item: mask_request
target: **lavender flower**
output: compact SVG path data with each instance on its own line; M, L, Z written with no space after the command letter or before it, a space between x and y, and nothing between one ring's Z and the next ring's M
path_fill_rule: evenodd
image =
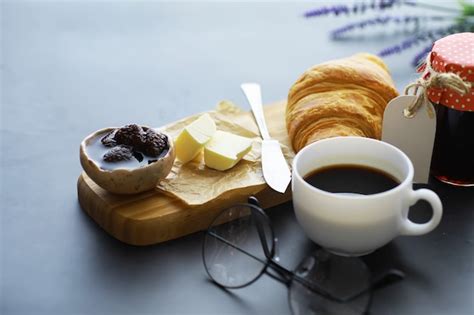
M427 46L421 51L417 54L416 54L411 63L413 67L419 67L425 61L427 54L431 51L432 47L433 44L429 44L431 45Z
M304 13L305 18L334 15L340 15L362 14L370 10L382 12L386 9L393 9L397 6L408 6L420 9L442 12L444 16L380 16L348 24L332 31L331 34L333 39L339 39L344 37L348 33L356 29L361 29L376 25L385 25L389 23L400 24L414 24L414 32L415 34L398 44L382 49L377 55L384 57L399 53L427 41L431 43L438 39L453 33L474 31L474 4L469 4L463 0L459 0L460 7L456 8L435 4L413 0L359 0L357 4L351 5L342 4L325 7L321 7ZM449 20L453 21L454 24L448 27L433 29L426 31L421 31L419 27L420 23L426 21L432 21ZM417 54L412 61L413 65L417 64L422 61L426 54L431 49L431 45ZM445 15L448 13L454 13L454 15Z
M392 8L396 5L401 5L405 4L410 5L414 5L414 2L410 1L396 0L372 0L370 4L364 2L355 4L351 6L345 5L344 4L318 8L310 11L305 12L304 16L308 18L313 17L324 16L333 14L337 16L341 14L364 13L368 10L383 10Z
M474 26L473 24L468 24L463 23L459 24L455 24L445 28L439 28L439 29L421 32L403 41L399 44L381 50L378 54L380 57L384 57L398 53L408 49L419 44L420 42L429 41L433 42L438 39L450 34L473 30Z
M332 31L331 34L332 38L336 39L340 38L349 32L359 28L362 29L368 26L379 25L384 25L390 22L397 24L406 24L415 23L417 26L420 22L429 20L434 21L438 21L446 19L452 19L452 17L446 16L406 16L402 17L398 16L386 16L384 17L377 17L369 19L348 24Z
M399 44L382 49L378 54L380 57L384 57L402 52L402 51L410 48L413 46L418 45L420 41L424 41L428 39L428 37L432 37L431 35L427 36L420 37L420 35L416 35L411 37L410 37ZM426 32L431 34L433 32L429 31L431 32Z
M451 12L459 14L463 10L426 3L420 3L415 1L405 0L372 0L370 4L368 4L365 2L355 4L351 6L342 4L328 7L322 7L309 11L305 12L304 16L308 18L313 17L324 16L333 14L337 16L342 13L349 14L353 13L355 14L360 13L364 13L369 10L377 10L382 11L386 9L391 9L396 6L400 6L404 5L413 7L417 7L425 9L434 10L446 13L447 12Z

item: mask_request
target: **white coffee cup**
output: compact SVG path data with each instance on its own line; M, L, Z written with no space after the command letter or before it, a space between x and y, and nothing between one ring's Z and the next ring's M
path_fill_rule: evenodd
M413 190L412 185L414 170L410 159L399 149L387 143L377 140L359 137L336 137L315 142L302 149L294 158L292 184L293 203L297 220L309 238L329 251L340 255L353 256L365 255L386 244L399 235L422 235L431 231L439 224L442 214L442 205L440 199L433 191L426 189ZM394 188L380 193L368 195L332 193L316 188L304 180L304 176L317 169L330 166L342 164L368 166L384 171L398 179L400 184ZM410 206L414 204L419 200L425 200L429 202L433 210L433 215L429 222L418 224L408 220L408 211Z

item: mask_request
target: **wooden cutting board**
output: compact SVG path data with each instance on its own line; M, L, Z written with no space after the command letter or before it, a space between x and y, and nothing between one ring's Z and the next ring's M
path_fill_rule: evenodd
M290 187L285 194L280 194L269 188L266 184L258 186L244 188L228 192L209 202L202 205L191 207L178 199L165 195L157 190L131 196L117 195L109 193L97 185L83 172L80 176L77 183L79 203L84 211L100 226L112 236L126 243L134 245L150 245L173 239L206 229L216 215L223 209L237 203L246 202L249 195L256 195L265 209L291 200ZM265 116L269 131L272 137L287 145L290 145L285 124L285 112L286 102L283 101L264 106ZM249 118L252 113L248 113ZM257 132L256 125L254 131Z

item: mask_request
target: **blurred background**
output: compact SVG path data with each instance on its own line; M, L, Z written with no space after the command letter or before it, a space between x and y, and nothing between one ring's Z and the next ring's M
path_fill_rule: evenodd
M457 1L428 1L422 2L452 8L458 12L432 10L425 7L396 4L404 1L261 1L189 1L19 1L3 1L2 30L4 98L5 106L35 110L48 109L47 121L31 123L41 128L52 128L56 119L67 120L74 129L78 128L86 133L107 125L120 125L132 121L157 126L196 112L211 109L220 99L229 99L247 108L238 86L243 81L258 81L263 85L264 101L269 102L286 98L289 87L305 69L317 63L359 52L379 53L385 48L399 44L416 33L445 27L454 23L460 7ZM430 45L431 40L427 39L401 53L385 57L399 90L416 77L412 61L415 55ZM402 20L408 16L447 16L447 19L381 23L357 28L332 41L331 31L354 23L377 17L398 17ZM304 17L305 13L321 7L334 8L341 4L351 8L372 2L394 4L385 8L366 9L364 14L356 12ZM4 125L16 124L10 118ZM110 115L110 111L120 112L122 115Z

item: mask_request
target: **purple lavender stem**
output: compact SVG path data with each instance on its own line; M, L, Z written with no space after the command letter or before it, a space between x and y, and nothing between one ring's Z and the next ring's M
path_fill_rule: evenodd
M431 51L432 47L433 44L429 44L431 45L427 46L421 51L417 54L416 54L411 63L413 67L418 67L425 61L427 54Z
M414 22L419 22L425 20L438 21L448 19L453 19L453 17L447 16L406 16L402 17L398 16L387 16L383 17L378 17L348 24L332 31L331 34L332 38L339 38L351 31L358 28L365 28L366 26L377 25L384 25L390 22L398 24L404 23L407 24Z
M399 53L404 50L411 48L411 47L419 44L420 42L429 41L433 42L439 38L446 36L446 35L455 33L463 30L465 26L463 25L456 24L450 26L446 28L440 28L436 30L432 30L420 33L409 38L403 41L399 44L381 50L378 54L381 57L385 57L394 54Z
M421 40L416 35L405 40L399 44L389 47L386 48L380 51L378 54L381 57L385 57L393 54L400 53L400 52L409 48L417 44Z
M336 15L336 16L342 13L349 14L365 13L365 11L370 10L377 10L382 11L386 9L391 9L396 5L401 6L403 5L442 12L446 13L449 12L453 13L458 14L462 13L462 8L457 8L447 7L434 4L419 2L415 0L372 0L369 5L364 2L356 4L350 6L341 4L328 7L323 7L308 11L303 15L308 18L313 17L324 16L332 14Z
M305 18L324 16L333 14L337 16L343 13L345 14L356 13L363 13L368 10L378 10L383 11L383 10L392 8L396 5L402 5L406 3L409 5L413 5L415 3L413 1L393 0L372 0L371 4L369 5L365 3L360 3L350 6L342 4L326 7L322 7L311 10L304 13Z
M327 7L323 7L306 12L305 13L304 15L306 18L320 16L326 15L333 14L337 16L341 13L349 13L350 9L348 6L344 5L336 5L338 6Z

